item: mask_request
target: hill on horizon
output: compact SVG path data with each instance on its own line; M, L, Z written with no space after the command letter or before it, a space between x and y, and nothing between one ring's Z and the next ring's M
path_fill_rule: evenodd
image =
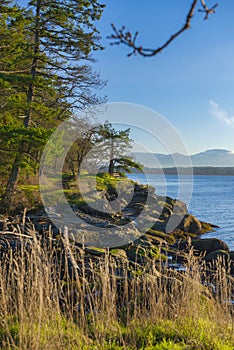
M149 168L156 168L185 167L189 167L190 165L194 167L234 167L234 154L230 150L222 149L211 149L202 152L191 155L186 155L179 153L168 154L154 153L132 152L133 156L136 161Z

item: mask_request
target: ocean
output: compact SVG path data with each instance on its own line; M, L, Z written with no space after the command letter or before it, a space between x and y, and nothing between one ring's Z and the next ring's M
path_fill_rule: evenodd
M193 176L185 175L181 176L173 175L143 174L129 174L128 177L133 180L143 184L147 184L154 186L158 195L166 195L170 197L184 201L187 204L189 213L195 215L199 220L208 222L219 226L220 228L213 232L211 232L202 236L203 238L212 237L218 238L226 242L231 250L234 250L234 176Z

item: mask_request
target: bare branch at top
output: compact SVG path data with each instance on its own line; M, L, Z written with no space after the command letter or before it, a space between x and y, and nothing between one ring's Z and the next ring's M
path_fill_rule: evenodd
M169 37L162 45L155 48L146 48L142 46L137 44L137 40L139 32L137 31L133 34L129 31L127 31L124 25L121 29L117 29L113 22L111 25L114 32L107 38L112 40L111 45L120 45L122 44L130 48L131 48L131 52L127 56L129 57L133 55L137 55L138 54L144 57L152 57L163 51L166 47L186 30L190 29L191 25L191 21L194 14L196 8L200 2L201 8L198 9L198 12L202 12L205 13L204 20L207 20L210 14L214 14L215 10L218 5L217 3L210 7L207 6L205 0L193 0L189 9L187 13L185 22L182 27Z

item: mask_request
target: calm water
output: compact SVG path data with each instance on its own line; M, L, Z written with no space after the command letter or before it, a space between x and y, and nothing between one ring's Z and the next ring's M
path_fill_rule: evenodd
M132 174L128 177L143 184L148 183L156 188L156 193L159 195L167 195L173 198L181 199L186 202L190 213L196 216L199 220L210 222L221 227L216 232L212 232L205 235L202 237L216 237L225 241L229 246L231 250L234 250L234 176L194 176L193 179L189 176L184 176L179 179L176 175L166 175L166 176L151 174L147 175L139 174Z

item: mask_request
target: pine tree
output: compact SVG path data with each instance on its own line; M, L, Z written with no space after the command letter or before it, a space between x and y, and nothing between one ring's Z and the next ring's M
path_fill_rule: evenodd
M131 168L135 168L140 170L142 168L140 164L136 162L129 156L129 152L132 147L131 145L132 141L129 136L130 132L130 128L123 130L117 130L113 127L111 123L106 120L103 125L101 125L99 130L99 134L102 140L102 144L98 147L102 150L102 158L106 154L108 161L108 171L109 175L113 175L115 171L119 171L124 170L127 172L131 172ZM98 141L101 142L101 140Z
M95 0L70 0L65 1L31 0L26 8L12 5L10 0L2 2L0 9L1 33L2 43L0 55L0 101L4 108L0 127L7 129L1 134L9 135L13 133L19 135L13 148L14 160L2 204L6 210L10 207L12 197L17 184L22 163L38 154L38 147L43 146L43 141L38 145L27 140L33 140L29 136L35 135L34 139L38 139L38 135L44 135L44 142L48 136L47 131L53 129L59 122L73 113L75 109L82 108L97 104L103 101L93 93L93 89L101 87L103 83L89 64L93 61L90 55L92 51L102 49L99 43L99 34L94 24L101 16L104 7ZM22 141L22 135L26 136ZM5 141L3 137L0 143Z

